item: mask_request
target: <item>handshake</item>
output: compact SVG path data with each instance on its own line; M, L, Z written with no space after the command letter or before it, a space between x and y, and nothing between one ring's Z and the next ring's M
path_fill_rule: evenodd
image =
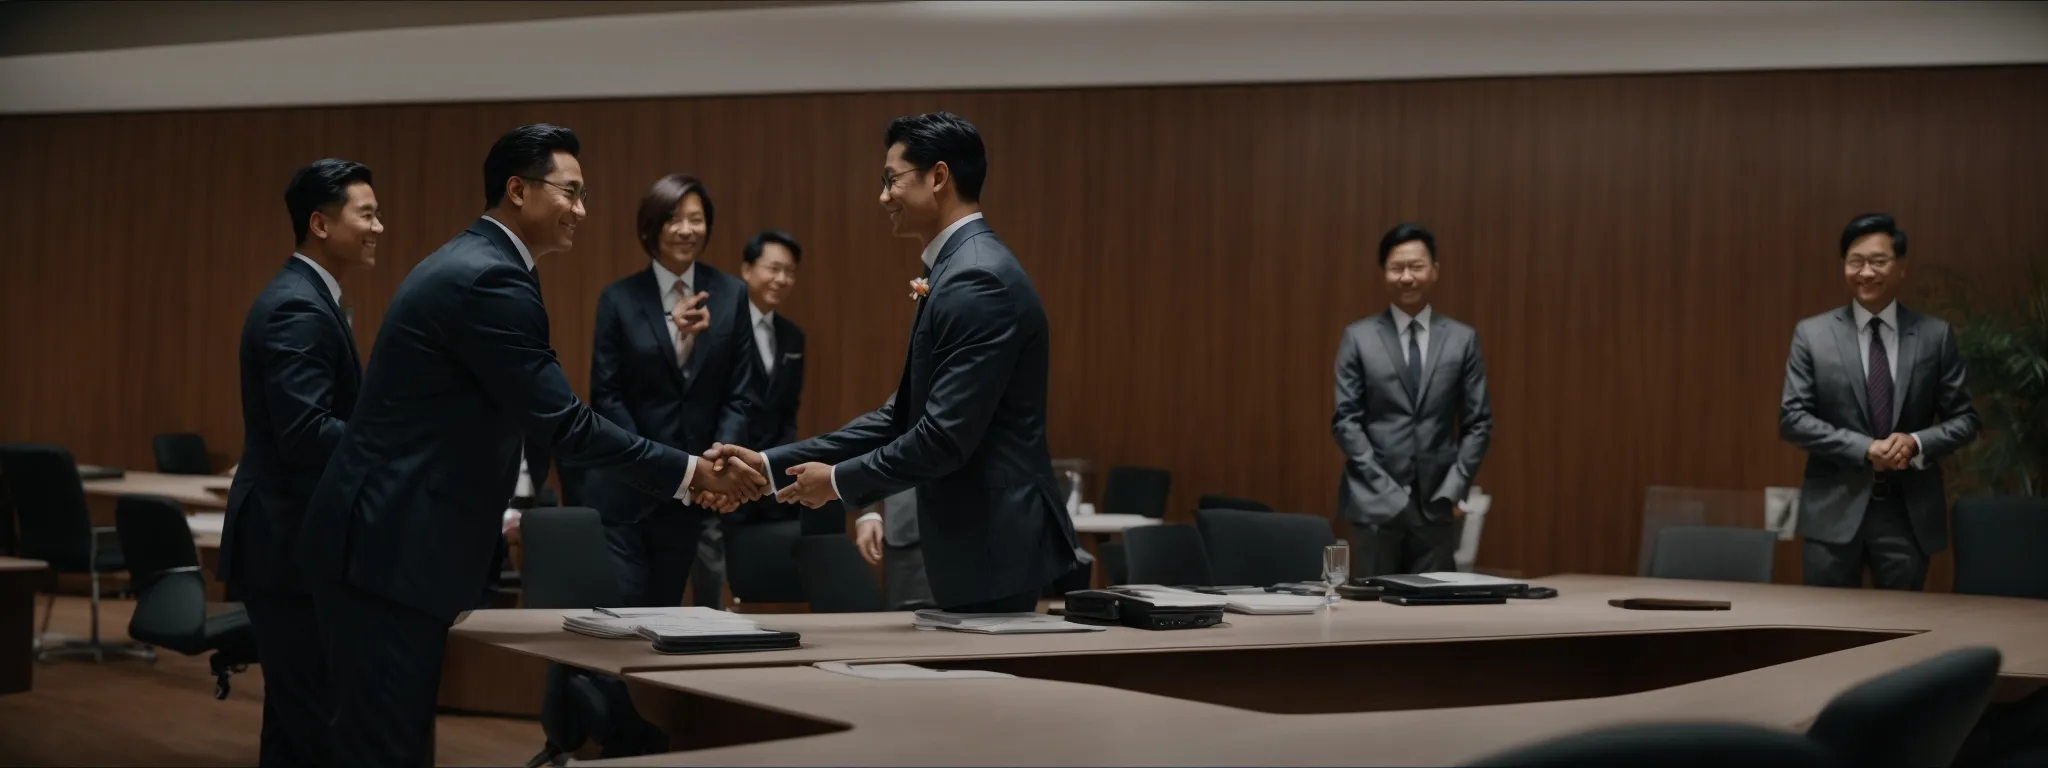
M742 504L759 499L772 491L772 485L767 478L769 467L763 455L745 447L716 443L702 455L691 483L695 503L723 514L732 512ZM784 473L797 479L773 494L778 501L799 504L814 509L838 497L832 482L832 467L814 462L791 467Z

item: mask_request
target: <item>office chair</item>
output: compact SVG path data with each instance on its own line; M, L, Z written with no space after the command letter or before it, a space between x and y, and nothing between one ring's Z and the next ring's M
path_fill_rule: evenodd
M1123 535L1130 584L1183 585L1211 586L1216 584L1201 535L1195 527L1184 525L1161 525L1127 529Z
M1197 509L1230 509L1267 512L1276 511L1272 506L1254 500L1215 494L1206 494L1199 498Z
M889 610L887 599L875 579L871 568L859 553L853 541L845 535L811 535L801 537L795 542L794 553L802 589L813 613L881 612Z
M1808 730L1808 737L1833 751L1842 764L1871 768L1921 768L1950 765L1988 705L2002 656L1993 646L1957 649L1859 684L1836 696L1817 717Z
M193 475L213 475L203 436L193 433L165 433L153 436L152 443L158 472L168 474Z
M74 458L62 446L12 443L0 447L0 472L8 476L20 529L19 543L22 557L44 561L52 574L87 574L91 583L91 630L89 639L82 643L73 641L55 649L39 646L38 660L89 654L98 663L109 653L153 660L154 652L131 644L103 644L99 633L101 598L100 575L125 571L127 567L114 527L92 526ZM44 619L38 639L47 637L57 592L53 587L48 594Z
M1711 526L1674 526L1665 528L1658 533L1649 576L1657 578L1766 583L1772 580L1777 535L1770 530Z
M805 602L805 592L794 552L795 546L802 533L799 519L727 526L723 530L726 553L726 579L735 602L743 605L771 603L800 604Z
M1472 766L1536 768L1638 768L1646 765L1661 768L1719 768L1723 766L1742 766L1746 768L1829 768L1842 765L1825 748L1797 734L1746 725L1707 723L1659 723L1619 726L1578 733L1499 753L1473 762Z
M1195 514L1200 538L1204 544L1213 576L1218 585L1268 586L1286 582L1323 581L1323 548L1335 542L1328 519L1315 515L1237 510L1198 510Z
M624 608L611 554L597 510L572 507L528 509L521 516L523 607L533 609ZM640 717L622 680L557 663L549 664L540 717L545 739L542 749L525 764L530 768L551 764L566 765L568 756L590 739L599 742L606 758L668 752L667 734Z
M1170 495L1171 475L1169 470L1148 467L1118 466L1109 469L1103 489L1102 502L1098 511L1103 514L1129 514L1158 519L1164 516ZM1128 583L1126 566L1125 545L1122 541L1103 541L1098 548L1103 567L1111 583Z
M2048 542L2048 499L2033 497L1994 497L1974 496L1959 498L1954 505L1952 532L1955 556L1954 593L2048 599L2048 559L2041 556L2042 542Z
M211 652L208 663L216 682L214 698L225 699L230 691L230 677L258 661L254 636L245 607L237 603L209 603L190 528L178 501L158 496L124 495L116 503L116 526L138 598L127 631L132 638L188 656Z

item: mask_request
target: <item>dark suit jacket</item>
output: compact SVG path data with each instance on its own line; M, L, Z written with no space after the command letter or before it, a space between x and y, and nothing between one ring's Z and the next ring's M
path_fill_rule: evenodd
M1781 438L1807 452L1796 530L1805 537L1837 545L1852 541L1861 524L1877 475L1866 454L1875 437L1869 420L1861 343L1852 308L1848 306L1802 320L1795 328L1781 399ZM1897 313L1896 369L1892 431L1913 434L1920 439L1924 468L1894 471L1920 548L1930 555L1948 546L1945 487L1939 461L1976 439L1980 425L1966 382L1966 372L1952 329L1942 320L1925 316L1900 306Z
M777 365L771 373L761 365L757 341L754 358L754 380L758 387L756 401L761 409L749 423L746 447L761 450L797 442L797 419L803 387L805 337L800 327L778 312L772 319ZM725 518L732 523L752 523L796 519L805 520L805 534L844 531L844 509L835 503L811 511L795 503L779 503L770 496L745 505Z
M907 358L897 392L888 404L832 433L766 452L778 485L788 484L787 467L814 461L839 464L836 483L846 505L866 508L895 493L915 487L926 568L935 600L943 607L996 599L1043 587L1075 568L1077 539L1058 492L1045 437L1049 334L1043 306L1027 274L982 219L962 225L944 244L930 273L930 294L917 303Z
M693 346L687 368L679 367L653 266L610 284L599 297L594 337L591 380L591 407L608 420L654 442L701 455L715 441L745 446L749 422L757 408L755 379L760 369L744 282L699 262L692 289L708 293L709 325ZM662 500L637 493L610 472L590 472L584 489L590 501L608 520L633 523L653 511Z
M1402 344L1391 309L1353 323L1346 329L1336 359L1333 435L1347 461L1339 492L1339 511L1351 522L1364 525L1385 524L1412 507L1422 523L1443 524L1452 521L1452 505L1465 499L1490 444L1491 414L1483 359L1474 329L1432 309L1417 399L1410 396L1400 377L1403 364Z
M312 266L293 256L258 295L245 317L240 346L241 405L245 432L244 451L231 486L220 550L219 575L238 596L251 592L304 592L292 555L306 507L351 414L361 380L361 367L351 331L322 278Z
M547 315L534 280L507 233L495 223L481 219L413 268L394 295L379 332L355 411L313 497L298 548L315 577L345 582L448 621L474 605L487 580L507 501L513 489L522 442L530 435L544 436L558 462L611 469L615 477L656 498L671 498L683 481L688 459L681 451L639 438L598 416L574 395L549 344Z

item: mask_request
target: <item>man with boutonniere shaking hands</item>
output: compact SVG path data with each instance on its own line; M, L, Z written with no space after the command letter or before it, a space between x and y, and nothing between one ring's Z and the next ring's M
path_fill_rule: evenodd
M922 276L910 281L915 308L909 347L897 391L882 407L831 433L762 453L719 444L703 455L710 459L741 458L777 485L776 498L814 508L838 498L851 508L868 507L898 492L914 489L928 580L934 600L943 610L972 613L1033 612L1041 590L1077 566L1075 533L1059 497L1046 440L1049 339L1046 315L1030 278L983 218L978 201L988 165L982 140L972 123L946 112L896 118L885 131L880 203L889 215L895 235L923 241Z

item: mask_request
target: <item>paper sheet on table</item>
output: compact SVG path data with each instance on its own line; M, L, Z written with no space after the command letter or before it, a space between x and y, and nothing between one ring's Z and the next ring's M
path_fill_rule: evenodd
M1033 613L964 614L925 609L914 613L913 626L920 629L946 630L985 634L1024 634L1104 631L1105 627L1074 623L1057 616Z
M1275 615L1310 614L1325 606L1327 602L1324 597L1264 592L1245 594L1210 595L1156 585L1127 585L1123 587L1150 595L1213 602L1222 601L1229 612L1250 615Z
M764 633L754 621L732 613L699 606L665 608L617 609L611 617L591 610L563 614L563 626L565 630L602 638L647 637L651 639L667 636L736 634L757 634Z
M1477 586L1503 586L1525 583L1484 574L1463 572L1428 572L1415 575L1447 583Z
M851 665L844 662L821 662L814 665L819 669L860 678L880 680L933 680L956 679L1013 679L1015 675L983 670L941 670L900 663L890 663Z

